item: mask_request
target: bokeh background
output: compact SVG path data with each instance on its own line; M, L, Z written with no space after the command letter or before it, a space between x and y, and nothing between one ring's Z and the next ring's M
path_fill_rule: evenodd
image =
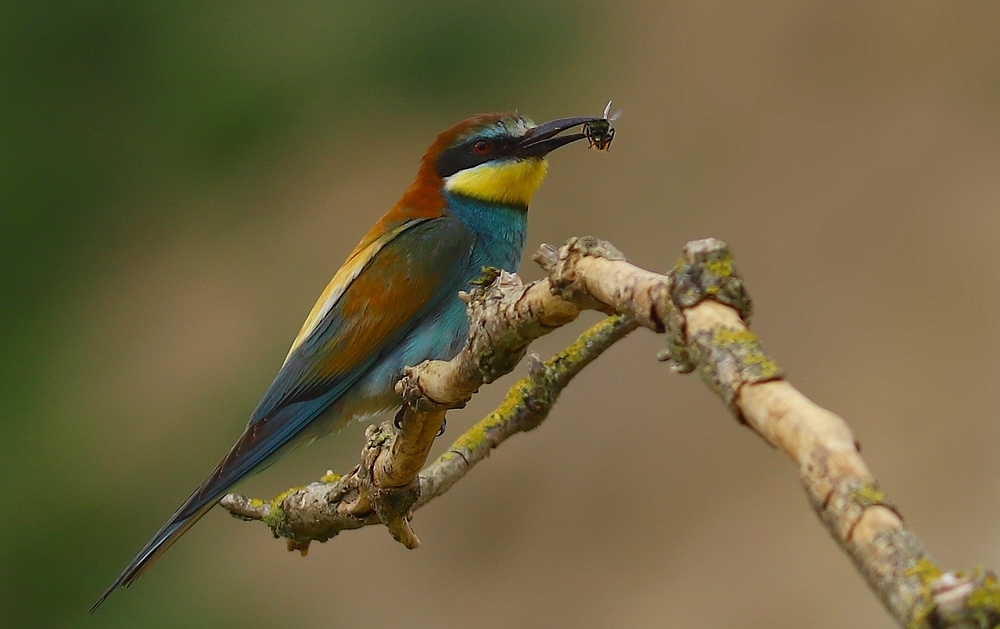
M0 413L0 627L714 627L894 627L808 507L791 463L737 424L695 376L677 376L653 359L663 340L640 330L579 376L540 431L511 440L413 523L424 545L410 553L376 527L343 535L300 558L261 527L213 511L132 588L114 595L94 617L84 611L234 441L315 299L353 244L409 183L419 156L437 131L476 111L516 108L536 119L599 113L610 97L625 109L612 152L600 155L575 145L553 155L549 178L532 204L529 249L585 233L609 239L642 267L668 270L687 240L714 235L731 244L757 307L753 326L805 394L848 419L874 472L936 558L949 567L1000 566L1000 251L1000 11L994 2L915 1L725 2L283 2L78 0L0 6ZM262 498L353 464L361 447L362 425L289 456L239 489ZM449 419L450 439L499 401L508 377ZM538 343L537 352L550 355L596 318L592 315Z

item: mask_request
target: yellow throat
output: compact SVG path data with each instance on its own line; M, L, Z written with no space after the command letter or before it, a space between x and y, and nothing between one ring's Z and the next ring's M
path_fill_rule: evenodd
M474 167L460 171L444 179L445 190L487 202L527 206L535 192L541 184L546 174L548 165L546 160L538 158L511 160L484 163Z

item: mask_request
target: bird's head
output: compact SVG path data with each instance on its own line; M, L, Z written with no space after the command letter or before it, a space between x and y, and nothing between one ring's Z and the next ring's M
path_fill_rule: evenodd
M575 127L600 120L596 118L564 118L537 125L516 112L479 114L457 124L440 134L424 156L421 170L424 176L434 178L441 191L492 203L526 207L545 176L547 168L546 155L555 149L585 137L584 133L559 134Z

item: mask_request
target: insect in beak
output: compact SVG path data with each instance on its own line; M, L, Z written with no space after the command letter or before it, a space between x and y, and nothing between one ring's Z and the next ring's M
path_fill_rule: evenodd
M590 148L593 148L599 151L608 151L614 138L615 130L610 124L613 121L617 120L624 111L620 108L613 113L609 117L609 113L613 102L609 101L604 111L602 118L595 120L584 125L583 132L589 143Z

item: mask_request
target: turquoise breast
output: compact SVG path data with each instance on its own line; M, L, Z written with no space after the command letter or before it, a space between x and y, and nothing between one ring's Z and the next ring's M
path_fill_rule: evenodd
M475 236L476 240L471 257L467 280L473 280L480 276L482 267L487 266L515 273L518 269L526 237L527 221L527 208L489 203L454 194L445 193L447 212L460 220Z

